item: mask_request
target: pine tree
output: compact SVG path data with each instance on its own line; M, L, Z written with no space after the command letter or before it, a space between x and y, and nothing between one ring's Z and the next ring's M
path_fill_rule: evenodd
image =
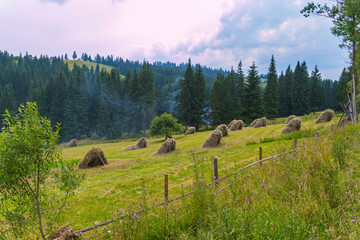
M218 72L217 77L214 83L211 91L210 100L211 114L212 118L212 122L214 126L224 123L223 120L223 104L222 99L223 89L224 75L222 72Z
M339 79L337 88L335 93L333 106L334 104L334 110L338 111L342 111L342 108L340 104L342 104L342 105L347 102L347 95L349 91L348 83L352 80L351 70L347 69L344 68Z
M293 114L298 115L302 115L306 114L310 112L310 91L307 68L305 63L304 61L301 65L298 61L294 73L294 79L292 93L292 106Z
M243 105L244 101L244 94L245 82L245 78L244 73L242 69L242 62L240 61L238 65L237 71L236 74L236 88L237 94L238 108L237 112L238 112L237 118L241 118L241 117L244 113L244 109Z
M261 84L260 77L257 70L256 69L255 63L254 61L251 67L250 65L250 69L248 71L248 75L247 80L245 86L245 99L244 101L245 105L244 105L246 117L244 118L246 122L250 122L254 119L261 117L263 113L262 108L262 103Z
M313 112L321 110L324 108L325 101L325 97L324 92L321 81L321 75L316 65L315 68L312 72L310 79L310 99L311 111Z
M287 107L287 88L285 76L282 70L281 73L279 77L279 106L278 110L279 116L286 116L288 112Z
M190 60L189 58L187 67L183 78L180 83L180 91L178 101L179 101L178 110L179 118L181 122L187 126L191 125L192 117L192 108L195 104L192 98L193 97L192 90L193 83L195 78L195 74L193 69L191 65L191 58Z
M194 76L194 81L192 84L192 91L193 102L192 115L191 119L190 124L197 128L199 128L202 123L202 115L204 114L204 110L203 110L205 105L206 95L205 77L202 71L202 69L200 65L196 65L196 70Z
M73 60L76 60L77 56L77 54L75 50L73 53L72 59L73 57Z
M271 119L278 116L278 111L279 101L277 76L276 67L275 63L274 56L272 56L268 74L267 79L267 84L264 93L264 110L265 116Z

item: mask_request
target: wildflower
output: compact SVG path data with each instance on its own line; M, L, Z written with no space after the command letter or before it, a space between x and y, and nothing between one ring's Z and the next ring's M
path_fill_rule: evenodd
M270 172L267 172L267 174L270 174Z
M137 216L137 214L134 214L133 217L136 218Z
M76 236L79 234L76 232L75 235Z
M202 182L203 182L202 178L201 181Z
M109 230L108 229L105 225L104 229L105 227L105 230Z
M121 209L117 210L121 213L123 212L123 209Z
M355 222L357 220L352 219L354 220L351 220L351 222Z
M141 202L140 204L139 202L139 206L142 206Z
M326 191L323 191L324 194L326 194Z
M82 235L82 232L80 230L79 235Z
M264 185L263 183L262 188L265 188L265 184Z
M217 177L215 176L212 177L215 179L217 179Z
M246 200L248 200L248 197L245 197Z

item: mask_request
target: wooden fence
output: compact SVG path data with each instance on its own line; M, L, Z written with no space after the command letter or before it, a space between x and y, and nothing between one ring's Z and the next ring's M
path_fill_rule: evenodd
M232 176L237 174L246 169L256 165L278 157L284 155L294 152L297 148L297 139L294 139L293 144L293 150L277 154L263 159L262 156L262 147L259 147L259 160L256 159L256 161L241 168L229 174L219 178L218 173L218 159L216 158L213 159L214 173L215 180L205 185L206 188L214 184L217 184ZM168 197L169 189L168 178L168 174L164 174L164 201L147 209L142 209L133 213L134 214L138 215L142 213L146 210L149 210L161 206L165 206L169 203L178 200L191 194L195 192L195 189L189 192L169 200ZM112 219L83 229L72 232L71 236L75 236L75 234L83 233L120 220L130 216L129 215L125 215L114 219ZM222 188L223 189L231 185L229 184Z

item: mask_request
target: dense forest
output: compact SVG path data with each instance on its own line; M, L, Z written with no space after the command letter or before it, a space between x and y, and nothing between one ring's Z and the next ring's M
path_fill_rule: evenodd
M235 72L233 68L229 71L216 70L198 65L192 65L190 59L187 64L163 63L159 62L151 63L125 60L111 56L103 57L97 56L93 59L84 52L81 57L82 60L113 66L111 72L101 68L97 64L95 68L74 65L71 70L63 60L68 59L67 55L59 57L36 56L26 55L14 56L5 51L0 51L0 110L2 114L6 109L15 114L20 103L31 101L37 102L40 113L48 118L54 123L61 123L61 140L104 137L112 139L122 136L136 136L145 132L154 117L165 112L171 113L185 125L194 125L227 123L234 119L243 119L248 123L255 118L265 116L270 118L292 114L306 114L328 108L339 110L339 101L345 101L345 95L351 75L348 69L344 69L339 81L323 80L316 67L309 75L306 63L298 63L293 71L289 65L285 72L277 73L275 59L271 59L268 74L259 74L255 62L245 75L240 61ZM266 84L261 84L260 78L266 78ZM78 59L75 51L72 58Z

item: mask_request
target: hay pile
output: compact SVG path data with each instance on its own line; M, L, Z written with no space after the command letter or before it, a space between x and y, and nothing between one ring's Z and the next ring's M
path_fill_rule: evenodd
M185 135L194 134L196 132L196 128L194 127L190 127L186 130Z
M232 121L231 121L229 125L228 126L228 127L230 130L231 131L241 130L243 128L244 124L242 120L234 120Z
M203 148L211 148L215 147L220 143L222 136L222 134L220 130L216 129L211 133L204 143L202 147Z
M68 148L72 147L76 147L78 145L78 141L76 139L72 139L67 145L67 147L70 147Z
M330 109L326 109L317 119L314 124L327 122L331 121L334 116L334 111Z
M156 153L152 154L155 156L163 154L168 153L175 150L176 148L176 143L175 139L171 138L170 138L166 140L161 146Z
M253 122L247 127L255 127L257 124L259 120L260 119L257 119L253 120Z
M288 134L292 132L299 131L301 127L301 123L302 121L301 119L296 117L297 118L293 118L282 131L281 135Z
M66 226L62 228L54 233L51 239L69 239L69 238L72 233L72 232L69 226Z
M297 117L294 115L290 115L286 121L285 120L285 124L287 124L293 119Z
M146 138L142 137L137 143L137 144L129 146L122 150L120 151L129 151L138 149L142 148L146 148L147 146L147 142Z
M249 126L250 127L258 128L261 127L265 127L267 124L267 118L265 117L261 118L259 118L254 120Z
M224 124L220 124L222 125L217 126L216 130L218 130L222 133L222 137L228 136L228 131L229 131L228 127Z
M108 164L108 161L105 156L103 151L99 148L92 148L85 156L78 166L80 169L84 169L93 167L101 165Z

